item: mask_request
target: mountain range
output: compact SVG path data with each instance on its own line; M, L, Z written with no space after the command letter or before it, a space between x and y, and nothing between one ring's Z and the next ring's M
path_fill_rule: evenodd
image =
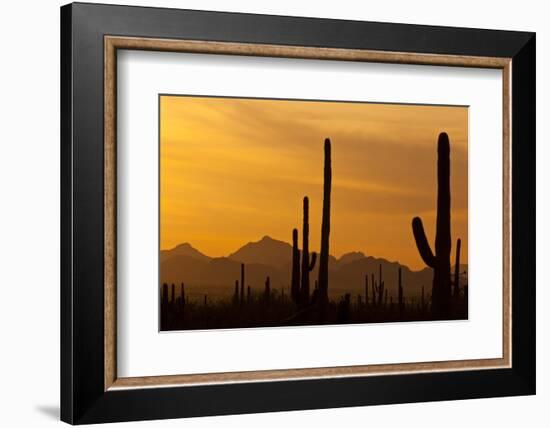
M214 296L228 296L233 293L235 283L240 277L240 265L244 262L246 269L246 285L257 291L263 290L265 279L269 276L272 289L283 290L288 294L291 272L292 246L288 243L265 236L258 241L248 243L226 257L210 257L202 253L187 242L168 250L160 251L160 271L161 283L185 283L186 292L191 295L206 294ZM397 294L398 268L402 267L402 280L405 297L418 297L424 285L426 294L430 293L433 274L431 267L412 272L407 266L381 258L366 255L361 252L349 252L338 258L329 256L329 293L333 298L347 293L364 295L365 285L365 275L369 275L369 294L371 290L371 274L377 282L381 265L383 278L389 295L395 299ZM318 264L310 274L312 290L318 274ZM467 265L461 265L460 270L463 284L467 278Z

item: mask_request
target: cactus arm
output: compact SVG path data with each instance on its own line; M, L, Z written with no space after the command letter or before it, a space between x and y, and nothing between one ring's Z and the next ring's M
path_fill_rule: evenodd
M317 254L316 252L312 252L311 257L311 261L309 267L309 271L311 271L313 270L316 263L317 258Z
M430 267L434 268L436 263L436 259L431 249L427 239L425 233L422 221L419 217L415 217L412 222L413 233L419 253L426 265Z
M456 249L455 264L454 283L455 291L455 295L458 295L459 285L460 277L459 279L460 269L460 258L461 244L461 240L459 237L457 240Z

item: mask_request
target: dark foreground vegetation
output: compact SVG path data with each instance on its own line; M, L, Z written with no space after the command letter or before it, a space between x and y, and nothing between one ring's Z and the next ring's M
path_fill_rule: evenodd
M185 296L184 286L179 289L177 298L175 291L178 287L164 284L161 299L161 331L172 330L207 329L287 326L341 324L422 321L438 320L443 318L434 316L430 301L432 297L428 294L409 299L403 298L401 302L388 296L387 291L383 293L382 302L370 289L368 295L360 294L353 296L348 293L329 301L324 309L316 301L301 309L288 294L280 290L266 290L262 293L247 290L242 301L237 293L230 299L210 299L208 295L191 299ZM467 319L468 315L467 300L467 285L460 288L457 295L452 296L449 316L444 319Z

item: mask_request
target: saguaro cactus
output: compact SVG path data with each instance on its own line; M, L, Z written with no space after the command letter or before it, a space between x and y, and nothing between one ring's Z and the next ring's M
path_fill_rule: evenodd
M240 291L240 300L241 306L244 302L244 298L245 280L245 267L244 263L241 263L241 272Z
M292 263L291 286L291 297L293 301L297 304L299 303L300 285L300 252L298 246L298 233L297 229L293 229L292 234L293 247L292 252Z
M368 288L369 290L368 283L368 274L365 274L365 304L368 305L369 303L369 295Z
M310 284L309 273L314 269L317 254L313 251L310 261L309 250L309 200L306 195L303 199L303 224L302 253L301 280L301 289L300 291L302 304L306 305L309 301L310 291Z
M377 292L378 294L378 305L381 306L383 302L384 290L384 282L382 278L382 264L379 264L379 279Z
M426 237L422 221L418 216L412 219L412 228L418 250L424 262L433 269L434 273L432 291L432 315L437 318L447 318L450 314L450 299L451 295L450 282L451 220L451 214L450 209L451 205L450 184L450 146L448 137L446 133L440 133L438 140L438 165L437 172L438 182L435 251L434 255Z
M331 160L331 144L330 139L326 138L324 144L324 180L323 203L321 234L321 244L319 262L319 274L318 279L319 295L319 299L322 304L328 303L328 270L329 248L330 220L331 190L332 175Z
M239 303L240 300L239 295L239 281L237 280L235 280L235 286L233 298L233 303L235 304Z
M372 306L376 306L376 282L374 279L374 273L371 273L370 276L371 281L372 297Z
M398 296L399 316L401 317L403 313L404 306L403 301L403 297L402 276L402 269L400 266L398 269Z
M265 286L264 295L266 302L269 302L271 294L270 283L270 278L271 277L267 276L265 282Z
M457 241L456 247L455 262L454 283L454 295L455 299L457 299L459 295L459 287L460 277L459 279L460 271L460 255L461 245L461 241L460 237Z

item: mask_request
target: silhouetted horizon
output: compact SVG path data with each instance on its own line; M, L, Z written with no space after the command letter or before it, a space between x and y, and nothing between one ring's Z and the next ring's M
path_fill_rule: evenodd
M292 247L291 243L284 240L271 237L268 233L257 240L253 241L249 241L227 255L210 255L198 248L190 242L183 242L167 249L160 249L161 259L161 263L163 258L170 255L181 254L180 250L186 250L190 251L186 255L197 258L218 259L231 259L242 262L246 262L248 260L239 258L238 253L247 247L264 242L273 242L285 244L291 251ZM406 264L402 263L398 260L393 260L383 257L379 257L374 254L369 254L357 249L356 251L345 252L338 257L330 254L330 261L342 262L343 261L349 262L364 258L372 258L392 264L398 264L409 269L412 272L421 272L427 270L432 270L428 266L421 269L413 269ZM463 266L467 268L468 263L460 263L461 268ZM450 266L454 268L454 263Z

